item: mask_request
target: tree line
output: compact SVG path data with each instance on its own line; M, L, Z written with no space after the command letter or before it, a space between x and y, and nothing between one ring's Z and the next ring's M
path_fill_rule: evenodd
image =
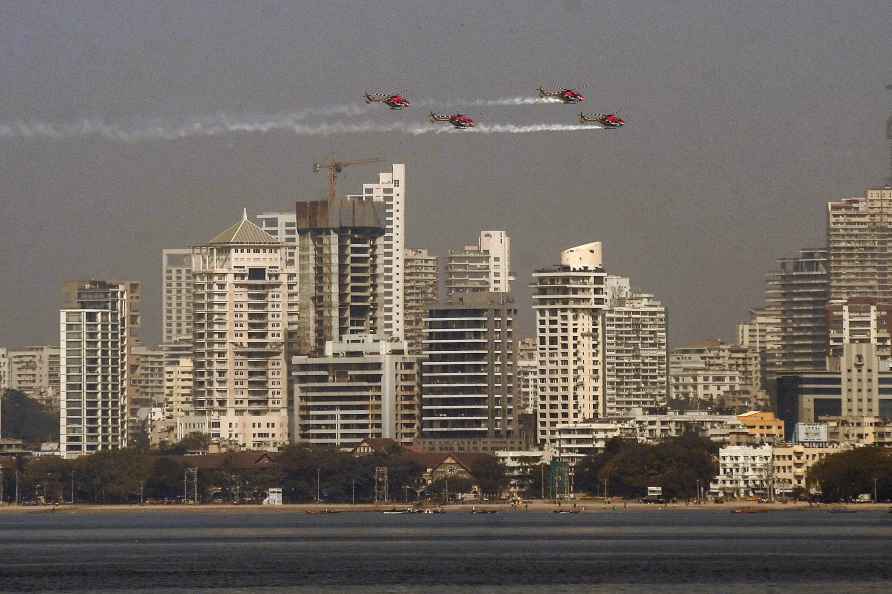
M174 446L161 450L143 450L134 448L104 451L70 460L54 456L16 459L15 469L7 468L3 478L4 501L14 501L16 487L20 501L113 504L145 502L174 502L192 498L196 486L186 473L187 468L198 467L197 488L199 502L222 502L260 503L272 487L282 488L285 501L291 503L319 502L341 503L374 501L375 495L375 470L379 467L387 467L386 495L389 501L414 501L429 498L439 502L475 484L485 493L497 496L507 484L503 468L494 457L480 457L472 471L475 477L473 481L454 480L445 486L441 480L430 484L423 478L427 469L402 447L394 446L380 452L358 457L334 448L299 444L286 447L271 455L268 464L245 465L245 457L238 453L218 455L212 469L202 462L210 458L205 456L186 457L182 455L206 445L206 437L193 434ZM254 452L259 459L264 453Z

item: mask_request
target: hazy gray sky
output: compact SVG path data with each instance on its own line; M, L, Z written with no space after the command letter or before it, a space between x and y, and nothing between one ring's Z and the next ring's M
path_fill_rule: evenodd
M655 294L669 306L672 342L733 335L734 323L762 301L763 278L776 259L823 243L825 201L856 195L885 180L889 161L884 136L892 74L892 12L887 1L555 1L447 2L326 0L317 2L6 2L0 5L0 125L21 122L64 123L86 118L125 123L147 118L183 120L211 115L277 113L358 101L365 88L405 89L414 98L493 98L531 94L540 82L584 87L586 111L620 111L628 123L621 131L503 135L457 134L411 136L394 133L306 137L283 131L125 144L88 136L58 140L0 137L0 345L56 342L62 281L71 278L131 278L145 282L144 335L149 343L160 338L160 249L204 242L248 210L292 209L294 200L322 197L326 180L310 171L315 159L379 156L408 166L408 244L439 254L473 240L480 227L507 229L512 236L518 305L531 329L527 286L532 268L555 263L562 248L593 240L604 241L606 268ZM578 109L560 104L517 107L470 107L462 109L482 121L505 123L573 122ZM352 192L376 173L374 168L347 169L339 188ZM426 111L420 106L398 115L380 109L361 119L421 121Z

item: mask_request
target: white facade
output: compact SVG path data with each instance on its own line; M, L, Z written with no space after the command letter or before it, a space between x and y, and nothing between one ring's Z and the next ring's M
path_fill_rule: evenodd
M608 304L605 289L606 274L601 266L601 244L597 242L575 247L562 253L560 266L534 271L532 289L533 307L536 313L536 330L538 354L538 398L537 421L539 443L557 446L557 426L579 423L605 414L604 313Z
M369 438L389 438L408 446L417 438L419 423L418 358L406 354L406 344L383 341L380 336L354 335L339 343L327 342L325 356L295 356L292 360L292 377L294 397L293 425L296 429L295 441L320 445L330 445L340 448L351 448Z
M128 445L128 358L130 349L128 324L130 300L126 283L117 284L100 281L91 281L78 284L70 305L80 304L86 307L61 309L60 316L60 453L66 459L99 451L123 448Z
M719 472L710 489L713 494L736 498L751 497L769 494L769 489L773 468L773 449L770 444L757 447L745 446L732 446L721 448L719 456Z
M362 196L384 205L385 211L385 234L378 239L378 250L380 279L378 283L379 301L382 308L382 323L379 331L389 340L398 341L405 340L404 313L404 292L405 274L404 269L406 210L406 168L404 164L393 164L391 171L380 172L378 182L363 184Z
M665 406L668 398L668 357L667 318L665 306L652 295L644 293L627 293L618 297L614 291L605 316L606 414L610 416L624 415L634 408L652 409Z
M634 435L634 430L629 422L610 419L560 425L556 427L557 440L556 445L556 453L557 457L573 466L581 459L590 454L603 452L611 439L622 437L630 437Z
M459 250L450 250L448 255L446 283L447 297L463 294L482 292L511 292L511 283L514 279L511 272L511 257L510 238L505 231L484 230L479 233L477 245L467 245Z
M488 253L490 262L490 292L511 292L510 282L514 279L511 273L511 243L510 238L505 231L483 230L480 234L478 242L479 249Z
M283 212L266 212L256 215L255 218L259 226L272 237L284 243L284 248L286 256L286 266L297 268L297 243L296 212L292 210Z
M162 342L166 344L175 342L179 340L191 340L192 332L192 298L191 249L162 249Z
M6 375L5 382L6 388L17 390L36 400L47 409L54 410L59 410L60 380L60 350L58 346L31 346L18 349L8 350L6 354ZM0 368L4 368L3 357L0 353ZM0 369L0 375L4 370Z
M283 244L264 232L244 215L240 221L204 245L193 248L192 258L194 319L193 342L194 387L193 391L195 416L207 416L210 438L231 441L244 448L272 450L288 443L288 342L292 313L297 308L288 297L296 292L297 274L287 263Z
M716 435L720 435L730 430L746 431L735 415L716 415L703 412L692 412L657 415L646 415L640 414L632 416L632 421L638 441L642 443L656 443L663 440L679 437L687 433L694 433L711 438Z
M296 214L294 211L284 211L282 212L265 212L257 214L255 218L259 227L264 231L274 238L284 243L297 243Z

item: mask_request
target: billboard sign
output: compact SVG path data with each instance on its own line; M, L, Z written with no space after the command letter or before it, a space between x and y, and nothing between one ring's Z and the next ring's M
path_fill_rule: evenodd
M828 428L827 424L821 423L797 423L796 428L796 442L801 443L824 443L828 441Z

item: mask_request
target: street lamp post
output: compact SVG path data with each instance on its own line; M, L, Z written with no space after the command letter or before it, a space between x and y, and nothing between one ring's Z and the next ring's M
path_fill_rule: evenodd
M545 498L545 491L544 486L545 488L544 477L544 464L540 464L540 497L543 501Z
M317 471L316 476L317 480L316 491L316 502L318 503L321 501L320 496L320 473L321 469L317 467Z

